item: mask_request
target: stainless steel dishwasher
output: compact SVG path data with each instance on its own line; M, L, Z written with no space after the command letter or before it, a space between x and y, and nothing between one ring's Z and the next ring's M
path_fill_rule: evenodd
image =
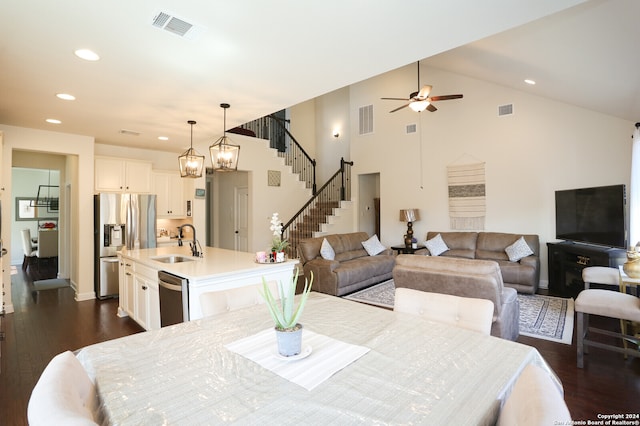
M188 280L182 277L163 271L158 271L161 327L176 324L183 322L189 321L189 309L188 286Z

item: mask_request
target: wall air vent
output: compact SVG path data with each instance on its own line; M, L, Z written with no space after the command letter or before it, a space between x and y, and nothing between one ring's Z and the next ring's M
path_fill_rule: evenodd
M359 135L364 135L373 133L373 105L368 105L359 108Z
M138 132L130 130L125 129L121 129L119 132L119 133L124 135L139 136L140 134L140 132Z
M152 26L162 29L189 40L194 40L205 32L205 28L188 22L184 19L178 17L171 13L164 11L160 11L153 15Z
M406 133L409 134L414 133L417 131L417 127L415 123L413 124L406 125Z
M513 104L505 104L507 105L502 105L498 106L498 116L505 116L514 114L513 109Z

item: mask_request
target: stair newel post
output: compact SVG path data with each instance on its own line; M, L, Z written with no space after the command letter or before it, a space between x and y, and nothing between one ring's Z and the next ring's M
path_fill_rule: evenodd
M317 193L316 174L316 159L313 159L311 162L313 166L312 171L312 195L314 195L314 197Z
M340 161L341 184L340 193L340 198L341 202L346 200L345 195L345 185L344 172L344 168L345 162L343 156Z

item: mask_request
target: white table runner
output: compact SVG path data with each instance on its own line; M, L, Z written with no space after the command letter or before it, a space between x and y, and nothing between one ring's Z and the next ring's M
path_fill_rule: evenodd
M304 329L302 341L303 351L311 349L310 355L304 358L295 360L284 360L277 356L276 336L274 329L270 328L261 332L225 345L228 350L239 354L253 361L272 372L310 391L336 373L367 353L370 349L366 347L350 344Z

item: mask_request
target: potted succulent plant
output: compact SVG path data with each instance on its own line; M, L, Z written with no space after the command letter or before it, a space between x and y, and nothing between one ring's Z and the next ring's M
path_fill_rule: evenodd
M288 286L283 286L282 281L279 284L280 299L276 298L271 292L265 279L263 277L263 287L260 293L263 298L274 321L279 355L287 357L294 356L300 354L302 347L302 324L297 322L304 308L306 301L311 290L313 279L312 273L309 282L305 277L305 285L300 297L297 308L294 309L295 302L294 300L296 288L296 284L298 280L298 270L297 270Z

